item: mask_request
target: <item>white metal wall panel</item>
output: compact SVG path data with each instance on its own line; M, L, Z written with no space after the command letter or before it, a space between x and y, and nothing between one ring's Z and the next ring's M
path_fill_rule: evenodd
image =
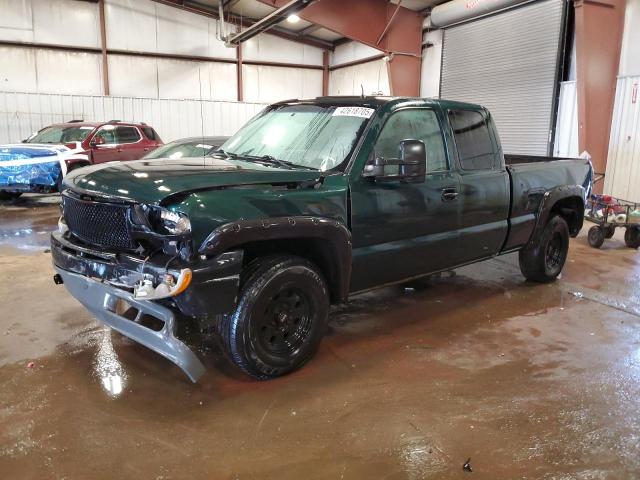
M243 60L250 60L270 62L293 63L307 65L317 65L321 66L323 63L322 55L323 50L318 48L291 41L267 34L261 34L244 42L242 46L243 50Z
M31 1L27 0L18 1L14 0L0 0L0 40L23 42L33 42L33 30Z
M506 153L540 155L547 154L549 143L556 75L557 58L562 21L563 0L544 0L535 2L494 15L445 29L441 86L441 98L472 102L484 105L492 112Z
M561 83L558 111L555 134L555 142L553 155L557 157L576 157L579 155L578 148L578 127L577 100L576 81L567 81Z
M158 92L160 98L173 99L197 99L234 101L237 97L236 65L227 63L199 62L162 59L158 59Z
M378 60L361 64L337 69L330 72L329 87L329 95L360 95L363 90L366 95L390 95L390 91L387 67L387 63L382 60Z
M158 85L157 58L139 57L112 54L108 56L109 80L111 94L117 96L126 96L158 98Z
M620 76L636 76L640 75L640 0L626 0L625 21L620 60L620 67L619 72Z
M101 121L116 119L131 121L143 121L153 126L165 142L189 136L206 135L231 135L240 127L264 108L264 104L244 102L232 102L148 99L142 98L69 95L55 95L28 93L0 92L0 143L18 142L43 127L53 123L79 119Z
M217 20L147 0L106 0L105 8L107 43L109 48L120 50L209 57L236 59L236 49L226 47L222 41L217 39L220 26ZM227 25L228 32L235 31L235 26Z
M251 65L243 64L243 85L244 97L247 101L254 102L269 103L294 98L313 98L322 95L322 70Z
M31 0L33 13L33 42L40 43L98 48L100 47L99 19L98 3L80 2L76 0Z
M58 51L49 49L37 49L21 47L6 47L0 46L0 88L4 91L27 91L43 93L84 94L102 94L101 65L100 54Z
M618 78L609 146L604 192L631 201L640 202L640 76Z
M102 94L101 56L99 54L76 52L70 52L40 49L36 49L37 91L41 93L51 93L70 94L93 95Z
M156 3L146 0L105 0L106 33L108 48L119 50L157 52L156 31Z
M355 41L351 41L337 46L334 51L330 55L330 65L333 66L347 63L378 55L385 52Z
M0 46L0 84L2 89L6 91L37 91L36 58L36 53L34 49L9 47Z

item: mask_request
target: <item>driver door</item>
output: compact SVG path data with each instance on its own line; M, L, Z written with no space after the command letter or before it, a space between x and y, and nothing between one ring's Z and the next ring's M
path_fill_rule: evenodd
M91 152L93 163L101 163L118 160L119 159L118 144L114 125L104 125L95 133L90 143L91 147ZM104 142L100 142L99 138L101 138Z
M353 183L352 190L353 270L351 291L356 291L443 269L455 265L460 257L459 246L459 176L451 167L442 133L440 111L429 108L411 108L397 111L390 116L384 125L376 141L368 164L372 163L376 157L385 159L398 158L400 143L404 140L420 140L424 142L427 155L427 172L424 182L410 183L400 180L378 180L361 176Z

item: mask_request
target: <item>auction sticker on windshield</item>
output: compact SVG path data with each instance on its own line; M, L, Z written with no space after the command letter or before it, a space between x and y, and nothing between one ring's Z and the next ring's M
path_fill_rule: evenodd
M339 107L333 112L333 116L348 116L366 118L370 118L375 110L371 108L352 106L348 107Z

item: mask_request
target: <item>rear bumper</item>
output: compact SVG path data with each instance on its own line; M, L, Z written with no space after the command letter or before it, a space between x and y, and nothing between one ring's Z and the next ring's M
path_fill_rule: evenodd
M55 270L61 276L67 290L77 299L99 320L115 330L157 352L177 365L195 382L204 373L204 366L187 345L176 337L177 325L181 314L198 318L202 324L216 315L231 311L235 306L243 255L242 251L226 252L215 257L189 264L179 265L178 269L186 267L192 269L192 281L184 292L161 304L153 301L135 299L132 293L133 287L141 278L152 279L154 283L167 272L168 258L162 253L145 262L129 255L97 251L74 243L55 231L51 238L51 251ZM137 311L136 319L131 319L118 313L118 301L123 301ZM162 329L157 331L143 325L139 322L145 314L163 323Z
M175 336L176 330L176 318L174 312L170 309L150 301L142 301L134 299L132 294L125 291L55 266L55 270L61 276L67 290L77 299L99 320L113 329L158 353L177 365L186 373L193 382L197 382L205 371L205 367L192 350ZM137 320L143 315L149 315L163 322L163 328L159 331L150 329L135 321L116 313L118 300L122 300L138 311Z

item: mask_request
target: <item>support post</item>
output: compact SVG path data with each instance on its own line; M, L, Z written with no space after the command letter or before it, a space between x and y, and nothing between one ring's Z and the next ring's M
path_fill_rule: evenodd
M590 153L595 172L603 174L606 170L610 130L611 126L624 22L625 0L575 0L576 68L578 111L578 140L580 153L585 150ZM595 192L602 193L603 182L595 184Z
M324 49L323 54L323 73L322 96L328 96L329 84L329 51Z
M237 55L237 101L242 102L244 97L243 92L243 63L242 48L242 44L239 44L236 49Z
M104 0L99 0L99 17L101 41L102 72L103 88L104 95L108 96L110 95L109 76L107 49L106 28Z

